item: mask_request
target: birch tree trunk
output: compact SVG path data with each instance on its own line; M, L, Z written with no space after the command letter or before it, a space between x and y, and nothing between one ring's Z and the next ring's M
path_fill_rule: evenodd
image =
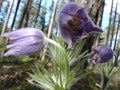
M118 37L118 33L120 26L120 14L119 16L119 20L117 25L117 29L116 33L115 38L114 50L115 50L117 42Z
M49 23L47 30L48 31L47 36L49 38L51 33L53 21L53 13L54 5L54 1L52 0L52 4L51 5L50 10ZM47 47L47 45L46 45L43 52L41 60L42 62L45 58Z
M59 2L59 0L56 0L56 2L55 11L53 12L54 7L54 3L53 2L55 1L52 1L51 7L50 10L51 10L50 14L50 18L49 22L48 29L47 28L48 32L47 36L49 39L51 34L53 22L54 21L57 8L57 6ZM43 52L43 54L41 60L43 61L45 57L47 45L46 46Z

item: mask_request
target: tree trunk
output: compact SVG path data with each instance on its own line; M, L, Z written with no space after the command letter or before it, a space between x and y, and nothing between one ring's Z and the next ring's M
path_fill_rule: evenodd
M54 9L54 2L53 0L50 8L51 13L50 11L50 17L49 21L48 30L47 28L48 32L47 36L49 39L51 34L53 22L54 21L57 8L57 6L59 2L60 1L56 0L55 12L53 11ZM44 50L43 55L41 60L43 61L45 57L47 45L46 46Z
M35 21L34 26L34 28L37 22L37 18L38 18L41 6L41 4L42 0L40 0L38 8L36 18L35 16Z
M113 4L114 0L112 0L111 7L110 15L109 20L109 26L107 31L106 44L107 45L108 45L110 32L110 28L112 19L113 8Z
M2 4L4 1L5 0L1 0L0 3L0 12L1 10Z
M41 26L42 25L41 29L44 33L45 26L46 28L45 21L46 9L47 8L42 8L42 11L40 17L41 21L40 19Z
M25 14L23 22L22 27L27 27L28 22L30 13L31 11L31 5L32 7L33 0L28 0L28 2Z
M15 21L17 14L20 3L21 0L18 0L17 5L14 16L11 26L10 30L8 31L11 31L13 29Z
M103 16L104 11L105 1L104 0L100 1L102 2L101 9L101 19L99 25L101 28Z
M47 29L48 33L47 31L47 37L50 37L52 27L53 21L53 15L54 5L54 1L52 0L52 3L50 9L50 11L49 21L48 25L49 24Z
M1 11L2 2L4 1L1 0L0 3L0 9Z
M7 16L5 21L1 32L1 37L3 35L6 29L10 15L14 1L15 0L10 0L10 4L8 9Z
M114 18L112 31L111 34L110 47L112 47L112 42L114 38L115 27L116 25L115 26L116 21L117 11L118 4L118 0L117 0L115 10L115 14Z
M120 17L119 15L119 19L117 27L117 31L115 36L115 40L114 49L115 50L118 37L118 33L120 25Z
M18 28L25 27L27 26L29 15L31 9L32 1L33 0L27 0L27 4L25 5L23 10L22 15L19 22Z
M23 9L22 14L18 23L19 23L17 29L18 27L18 29L22 27L23 19L24 21L25 13L27 12L27 8L29 1L30 0L27 0L27 5L26 3Z

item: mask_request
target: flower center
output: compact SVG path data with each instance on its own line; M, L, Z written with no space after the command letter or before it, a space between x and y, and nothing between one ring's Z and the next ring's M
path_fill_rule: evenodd
M79 27L81 23L81 22L77 14L75 14L72 19L69 20L67 24L68 24L69 30L70 31L76 31Z

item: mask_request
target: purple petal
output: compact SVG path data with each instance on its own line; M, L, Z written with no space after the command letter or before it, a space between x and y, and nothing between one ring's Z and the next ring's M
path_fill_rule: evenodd
M59 27L68 27L68 21L72 19L72 17L71 16L64 13L60 13L59 15L58 22L60 23L57 23L61 26Z
M44 36L43 32L37 29L33 28L22 28L24 29L20 29L12 32L6 33L2 36L4 36L12 40L14 40L25 37L29 36L33 36L42 37Z
M90 32L97 33L102 33L104 31L102 29L96 26L94 28L93 26L93 31Z
M23 45L21 46L30 45L44 40L42 39L41 39L38 37L26 37L19 39L12 43L13 44L7 45L7 48L11 48L16 46Z
M91 21L90 21L86 24L86 25L85 29L86 27L85 31L88 33L99 33L103 32L102 29L101 29L94 25L95 24Z
M71 35L66 28L63 27L60 32L61 38L62 38L64 42L68 43L70 47L72 44L72 36Z
M83 21L88 21L88 17L89 17L87 12L86 12L84 8L80 9L77 11L77 14L79 18L85 20Z
M108 61L113 57L113 53L112 49L107 46L98 46L100 47L95 47L91 50L94 50L91 52L93 52L91 56L91 59L97 63L103 63Z
M73 15L80 9L84 8L83 7L73 3L72 4L68 4L63 8L61 12L64 13L65 13L72 16Z
M104 59L111 59L113 57L113 53L112 49L106 46L102 46L99 51L100 53L101 58Z
M71 46L71 45L74 41L78 40L80 38L83 32L83 29L82 26L80 27L79 25L77 28L78 28L78 30L73 29L73 30L70 30L71 28L68 23L69 20L72 20L72 17L71 16L64 13L61 13L59 14L58 22L59 22L58 24L59 24L60 34L64 41L67 42ZM74 30L75 30L75 31Z
M29 45L23 45L25 46L21 45L17 46L10 49L4 54L4 56L8 56L12 55L15 56L28 55L41 51L41 49L42 49L44 45L43 46L43 41L42 41Z
M61 11L58 18L58 23L61 36L65 42L67 42L69 45L72 44L71 46L75 43L76 43L78 39L84 38L87 37L89 33L99 33L103 31L99 28L97 27L96 26L91 19L88 14L83 7L78 5L74 3L70 4L65 5L65 6Z
M44 33L41 31L37 29L33 28L23 28L25 29L21 29L8 33L7 33L3 35L9 38L7 39L12 39L12 44L8 45L7 46L8 50L9 49L4 55L5 56L13 55L14 56L26 55L35 53L40 51L45 44L44 39Z

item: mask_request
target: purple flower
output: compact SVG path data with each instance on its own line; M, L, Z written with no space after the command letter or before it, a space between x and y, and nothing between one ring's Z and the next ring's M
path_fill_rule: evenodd
M92 50L91 54L91 58L94 64L97 63L103 63L108 61L113 57L113 53L112 49L107 46L100 46L98 47L93 47Z
M33 28L22 28L24 29L20 29L12 32L6 33L5 32L4 36L11 40L12 43L8 45L7 44L8 51L3 55L5 56L9 56L11 55L16 56L27 55L32 54L38 52L43 48L45 44L44 37L44 33L41 31L37 29Z
M91 19L88 15L84 8L81 6L76 5L78 4L67 4L61 11L58 18L58 22L59 26L60 34L64 41L66 42L71 46L73 46L76 42L78 39L87 37L89 33L98 33L102 32L102 30L96 26L95 25Z

